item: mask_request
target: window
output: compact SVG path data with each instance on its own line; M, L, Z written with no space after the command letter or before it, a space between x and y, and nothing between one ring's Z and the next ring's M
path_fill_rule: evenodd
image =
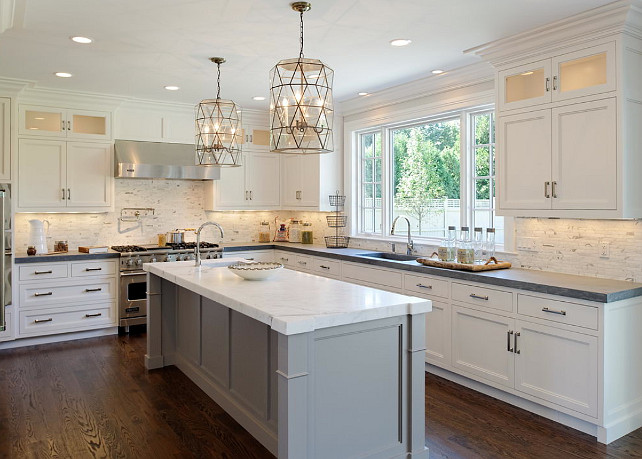
M445 238L447 226L496 227L497 243L503 243L503 218L495 216L495 170L494 111L487 106L431 118L426 121L385 126L358 134L360 179L359 218L358 233L367 236L387 236L393 220L402 216L409 220L413 237L435 239Z

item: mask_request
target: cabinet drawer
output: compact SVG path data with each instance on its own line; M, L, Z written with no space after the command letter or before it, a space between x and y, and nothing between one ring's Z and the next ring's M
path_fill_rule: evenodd
M114 275L117 270L115 261L111 260L102 260L98 261L71 262L71 277L99 276L97 275L105 276Z
M340 278L341 274L341 261L332 260L325 258L312 258L312 271L319 274L319 275L336 278Z
M294 268L295 262L295 255L291 252L280 252L276 251L275 261L284 265L284 267L289 268Z
M295 255L293 269L303 271L311 271L313 268L313 258L309 256Z
M452 282L452 300L510 312L513 312L512 293L493 289Z
M445 298L449 298L449 282L445 280L421 275L404 274L404 289L408 292L419 293L424 295L435 296Z
M545 299L527 295L518 294L517 307L517 312L524 315L548 320L561 323L598 330L598 308L569 302L555 300Z
M38 280L45 279L64 278L68 277L68 264L64 263L62 264L31 264L19 267L19 280L23 281L26 280Z
M57 308L41 311L19 311L19 333L21 336L30 335L41 335L45 334L58 333L62 331L78 331L86 329L99 328L116 325L115 309L115 303L106 303L76 308L72 307Z
M20 308L31 308L50 307L53 305L59 305L74 302L90 302L112 300L116 298L116 278L106 279L97 279L92 282L86 281L68 284L40 283L32 283L19 286L19 292L20 296L19 300Z
M402 273L398 271L387 270L382 268L374 268L360 265L348 262L345 262L342 267L342 273L344 278L348 280L352 279L370 284L375 284L389 287L400 290L402 289L403 285Z

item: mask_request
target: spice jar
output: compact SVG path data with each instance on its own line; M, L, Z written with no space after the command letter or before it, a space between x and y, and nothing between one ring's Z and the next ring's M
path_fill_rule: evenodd
M30 256L36 255L37 252L35 247L33 246L28 246L27 251L27 255Z
M54 247L54 251L57 252L68 252L68 242L65 240L61 240L59 241L55 241Z
M313 244L313 234L312 227L311 223L307 222L302 223L303 228L301 232L301 240L303 244Z
M271 242L271 236L270 223L267 221L261 221L259 227L259 235L258 242L261 243L267 243Z
M300 222L297 220L292 220L290 227L289 236L289 242L297 243L301 243L302 241L301 229L299 225Z

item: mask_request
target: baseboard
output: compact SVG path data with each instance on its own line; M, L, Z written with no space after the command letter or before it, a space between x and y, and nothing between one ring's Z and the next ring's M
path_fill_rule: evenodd
M12 341L7 341L0 343L0 350L5 349L19 348L20 347L69 341L118 334L118 327L111 327L101 329L76 332L55 334L37 337L22 338L18 338Z
M635 413L629 414L624 418L608 424L606 427L598 427L597 436L599 442L601 443L608 444L642 427L642 411L638 409Z

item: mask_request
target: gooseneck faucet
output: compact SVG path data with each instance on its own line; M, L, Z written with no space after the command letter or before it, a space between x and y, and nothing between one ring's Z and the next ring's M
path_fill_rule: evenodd
M224 232L222 228L217 222L207 221L201 225L196 232L197 237L196 246L194 250L195 256L195 266L201 266L200 243L201 232L204 227L209 226L214 226L218 228L220 232L222 238L224 238Z
M411 238L411 226L408 218L406 217L401 216L397 216L393 221L390 233L392 235L394 235L395 227L396 223L399 218L404 218L407 223L408 232L407 235L408 238L407 243L407 255L412 255L414 250L414 243Z

